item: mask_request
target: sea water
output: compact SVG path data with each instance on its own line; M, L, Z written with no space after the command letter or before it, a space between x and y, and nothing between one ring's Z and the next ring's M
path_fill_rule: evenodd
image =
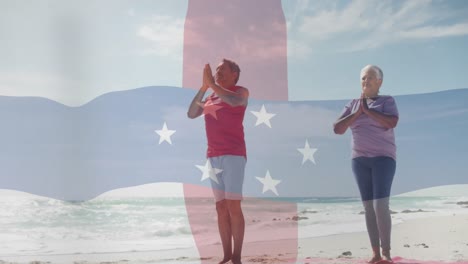
M12 191L1 190L0 195L0 257L49 255L64 254L92 254L126 252L138 252L187 248L194 245L192 233L183 197L100 197L87 201L63 201ZM266 207L256 207L256 200L246 200L242 206L249 212L246 221L247 228L251 233L250 240L268 239L261 233L268 228L277 230L295 224L299 226L298 237L303 238L354 232L365 231L365 225L361 200L356 197L307 197L305 198L273 198L273 201L285 202L297 205L297 212L291 213L291 217L298 216L297 220L275 218L279 213L272 208ZM464 197L391 197L391 205L393 224L397 224L409 219L458 214L468 214L468 208L456 202L468 199ZM213 198L195 198L202 208L208 212L214 212ZM216 218L213 217L208 225L216 225ZM214 244L220 241L214 240L205 243Z

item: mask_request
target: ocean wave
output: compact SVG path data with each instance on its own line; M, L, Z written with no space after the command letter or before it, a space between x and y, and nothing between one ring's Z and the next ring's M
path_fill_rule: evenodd
M199 205L202 214L210 213L214 216L211 223L196 222L195 218L189 224L184 198L119 197L115 198L108 197L82 202L67 202L30 195L21 195L15 200L11 195L0 200L0 204L4 210L0 211L0 241L8 241L10 249L0 245L0 252L14 253L19 251L21 245L36 252L47 252L64 253L63 244L68 243L74 247L75 252L89 252L93 250L97 252L133 250L140 251L157 248L185 248L193 243L193 235L217 232L216 215L212 199L201 198L190 201ZM299 226L299 236L304 237L322 236L348 232L365 231L364 217L358 213L363 210L361 202L355 198L299 198L289 199L285 204L295 201L298 205L293 212L290 206L271 208L268 203L276 200L247 199L243 206L246 216L246 224L253 235L257 234L256 240L268 240L266 233L281 233L286 236L290 235L290 229ZM468 200L464 197L392 197L390 201L390 209L398 213L392 215L394 225L410 219L433 216L459 214L468 214L465 204ZM192 233L190 224L201 225L197 234ZM214 243L218 240L211 238L205 243ZM264 202L266 206L258 206L260 202ZM414 213L402 213L407 209ZM293 220L294 216L302 217Z

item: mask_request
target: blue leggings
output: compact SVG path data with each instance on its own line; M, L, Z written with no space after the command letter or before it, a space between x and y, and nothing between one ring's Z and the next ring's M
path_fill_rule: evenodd
M374 249L381 246L383 250L390 250L391 225L391 219L389 205L389 197L391 192L391 188L396 168L396 164L395 160L389 157L380 156L382 157L360 157L352 159L352 167L364 206L366 223L367 228L371 244Z
M359 189L363 201L385 198L389 197L396 168L396 164L395 160L389 157L381 156L379 157L374 157L370 158L366 157L360 157L352 159L352 167Z

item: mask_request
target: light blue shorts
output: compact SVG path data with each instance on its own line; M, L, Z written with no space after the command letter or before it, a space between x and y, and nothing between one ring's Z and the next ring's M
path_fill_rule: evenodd
M246 162L246 158L242 156L229 155L225 155L221 156L208 158L213 168L221 169L223 171L217 174L218 183L211 179L210 180L216 202L226 199L229 200L242 200L242 191L244 179L244 175Z

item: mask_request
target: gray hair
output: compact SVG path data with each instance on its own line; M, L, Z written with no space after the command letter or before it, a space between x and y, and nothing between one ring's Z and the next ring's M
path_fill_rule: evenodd
M229 65L231 71L233 72L237 72L238 74L237 79L236 77L235 83L237 83L239 79L241 70L240 69L239 65L235 62L234 61L229 59L223 58L223 62Z
M370 70L372 70L376 75L377 79L382 80L383 80L383 72L378 66L374 65L368 65L363 68L362 67L361 74L360 72L361 78L364 74L364 73Z

